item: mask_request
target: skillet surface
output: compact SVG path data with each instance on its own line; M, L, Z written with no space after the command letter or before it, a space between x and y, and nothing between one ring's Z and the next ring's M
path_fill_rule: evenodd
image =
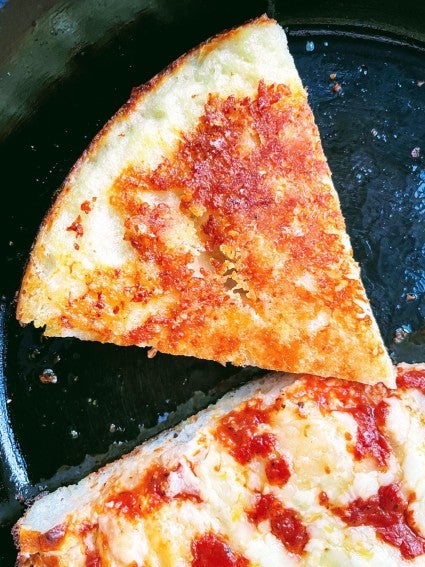
M128 97L132 87L147 80L175 57L212 34L261 13L247 10L222 21L212 19L200 32L193 29L192 23L167 27L173 39L166 45L159 40L165 26L144 14L99 46L74 53L70 72L37 104L31 117L6 136L2 144L2 185L11 200L11 208L3 209L1 305L0 440L3 479L0 483L0 565L12 565L16 556L10 534L11 525L23 511L22 501L37 495L40 491L78 480L84 474L128 450L157 431L175 423L259 371L253 368L241 369L188 358L160 354L149 360L144 349L118 347L68 339L46 339L30 326L22 330L14 319L14 295L17 291L32 240L57 188L73 163L97 131ZM425 361L425 120L425 51L420 43L403 42L397 37L341 26L292 24L288 28L290 48L309 95L340 198L356 259L360 262L364 281L376 318L394 362ZM47 373L58 380L45 383L39 378Z

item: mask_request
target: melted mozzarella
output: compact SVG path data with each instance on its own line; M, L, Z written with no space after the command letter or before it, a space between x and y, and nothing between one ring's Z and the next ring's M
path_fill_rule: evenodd
M376 498L381 487L396 486L408 504L401 521L406 522L421 546L425 541L425 395L414 389L387 390L384 386L372 387L308 377L271 374L262 379L253 381L177 428L146 443L129 455L81 481L78 485L58 490L33 504L18 526L21 548L20 565L30 565L44 538L49 539L50 553L60 560L58 565L84 566L90 554L115 567L134 565L152 567L168 566L191 567L195 551L194 542L211 533L231 556L244 558L250 567L299 566L420 566L425 564L425 551L412 558L403 555L397 545L385 540L374 526L366 521L351 526L336 510L348 510L351 503ZM288 528L280 532L282 509L298 519L304 544L294 551L287 542ZM375 445L367 445L369 454L356 454L356 444L377 440L380 434L383 445L389 447L381 464L374 456ZM353 408L362 408L365 400L375 411L368 414L377 420L364 432ZM269 477L268 464L278 458L283 459L289 471L282 481ZM265 511L257 507L262 497L268 501ZM383 408L384 421L378 417L378 407ZM56 543L52 543L52 536L63 533ZM425 366L416 365L417 369L425 375ZM255 444L256 439L263 439L265 444Z

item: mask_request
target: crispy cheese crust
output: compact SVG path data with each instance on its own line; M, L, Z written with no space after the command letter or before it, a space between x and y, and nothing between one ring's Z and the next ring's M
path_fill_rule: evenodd
M135 90L130 100L98 135L71 172L38 235L19 293L17 316L22 325L32 322L50 336L70 336L122 345L152 346L163 352L284 371L299 372L395 385L392 367L362 285L316 125L281 27L265 16L210 40L179 60L145 86Z
M424 565L425 559L425 365L399 365L396 390L387 389L383 384L370 385L304 375L294 380L294 376L274 373L246 385L173 430L152 439L128 455L89 476L76 485L60 489L36 501L15 527L19 566L83 567L112 565L116 567L130 566L247 567L334 565L381 566L392 567Z

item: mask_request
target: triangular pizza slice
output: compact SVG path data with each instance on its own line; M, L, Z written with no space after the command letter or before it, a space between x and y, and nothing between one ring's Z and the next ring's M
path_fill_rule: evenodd
M122 345L149 346L162 352L285 371L299 372L394 385L392 367L362 284L358 265L354 261L340 206L307 97L289 50L283 29L275 21L264 16L212 38L184 56L139 89L98 134L71 171L37 236L20 290L17 311L18 321L45 327L46 336L67 336Z

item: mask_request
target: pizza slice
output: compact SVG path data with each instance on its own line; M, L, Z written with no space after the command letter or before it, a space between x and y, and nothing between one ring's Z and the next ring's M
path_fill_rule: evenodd
M18 299L17 318L21 323L44 327L46 336L69 336L121 345L149 346L163 352L282 371L299 372L394 385L393 369L372 312L351 249L339 203L306 94L288 49L285 34L276 22L264 16L211 39L184 56L145 85L135 90L127 104L107 123L71 171L40 230L25 272Z
M387 389L382 383L371 385L304 375L296 377L275 372L246 384L181 425L145 443L131 453L86 477L76 485L65 487L38 499L14 527L19 553L17 566L81 567L106 565L125 566L251 567L333 565L359 565L395 567L425 564L425 412L425 364L398 366L397 389Z

